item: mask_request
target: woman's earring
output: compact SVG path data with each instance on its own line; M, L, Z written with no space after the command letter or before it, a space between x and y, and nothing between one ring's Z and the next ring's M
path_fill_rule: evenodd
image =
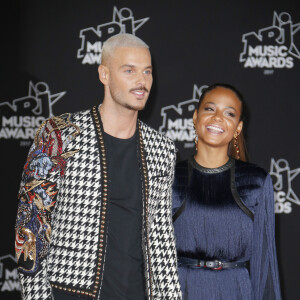
M198 146L197 148L198 144L198 135L195 127L195 123L194 125L194 129L195 137L194 142L195 140L195 144L196 152L198 150Z
M234 137L233 145L234 145L236 152L236 157L239 161L240 157L240 152L238 142L238 135L237 133Z

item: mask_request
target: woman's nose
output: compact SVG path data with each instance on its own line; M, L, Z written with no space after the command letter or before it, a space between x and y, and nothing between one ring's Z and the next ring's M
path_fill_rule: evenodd
M222 113L218 112L217 111L213 117L214 120L218 121L222 121L223 120L223 116Z

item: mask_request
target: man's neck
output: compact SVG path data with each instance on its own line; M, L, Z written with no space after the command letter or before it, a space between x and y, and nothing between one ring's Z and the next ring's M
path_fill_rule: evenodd
M103 124L104 130L106 133L117 138L123 139L127 139L133 136L136 130L136 128L138 113L137 111L127 109L118 105L110 105L104 102L99 108L100 112L101 119Z

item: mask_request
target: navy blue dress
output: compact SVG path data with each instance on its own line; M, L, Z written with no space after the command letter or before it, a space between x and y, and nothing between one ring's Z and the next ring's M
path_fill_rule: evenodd
M179 277L184 300L260 300L264 299L275 300L281 299L276 255L274 229L274 210L273 189L270 176L262 169L252 164L230 159L224 166L214 169L208 169L198 165L194 159L190 159L190 162L184 161L177 164L173 192L173 214L177 211L185 200L185 208L174 223L176 241L178 257L206 260L212 260L217 259L223 262L248 262L250 267L230 268L219 270L213 270L206 268L192 268L186 265L179 265Z

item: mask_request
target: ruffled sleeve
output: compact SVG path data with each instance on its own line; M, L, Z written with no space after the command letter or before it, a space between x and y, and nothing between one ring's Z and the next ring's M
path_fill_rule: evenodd
M281 299L278 268L276 253L275 238L275 225L274 202L274 195L272 183L270 175L268 175L265 180L262 189L262 193L260 194L255 212L253 238L253 246L252 257L250 261L250 276L253 287L254 297L255 300L277 300Z

